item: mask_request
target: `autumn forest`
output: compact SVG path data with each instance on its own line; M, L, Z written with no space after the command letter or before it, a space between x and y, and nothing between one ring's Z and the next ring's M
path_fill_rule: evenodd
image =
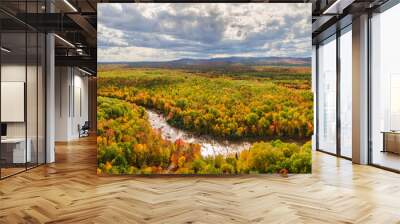
M313 96L311 89L309 67L299 66L258 66L217 69L158 68L118 66L102 66L99 71L98 86L98 140L98 174L231 174L266 173L311 173L311 146L310 139L313 132ZM149 118L150 112L156 114L158 119L164 121L163 125L155 127ZM236 144L246 142L245 146L236 150L230 150L230 144ZM212 148L215 142L225 146L223 153ZM166 133L171 129L191 137L184 138L180 135ZM197 138L205 138L212 142L196 141ZM211 149L212 153L205 154L205 148Z

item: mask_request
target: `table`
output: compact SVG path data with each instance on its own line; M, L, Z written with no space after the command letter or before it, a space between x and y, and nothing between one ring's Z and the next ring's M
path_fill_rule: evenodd
M31 148L32 142L30 138L24 139L26 138L4 138L6 139L1 139L1 148L2 152L1 153L2 159L3 159L8 163L19 164L29 162L31 162ZM25 146L26 142L28 143L25 152Z
M382 152L390 152L398 154L400 154L400 131L384 131L380 132L383 134L383 148Z

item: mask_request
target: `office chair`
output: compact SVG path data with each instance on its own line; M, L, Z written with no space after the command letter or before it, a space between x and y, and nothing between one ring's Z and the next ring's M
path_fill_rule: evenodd
M89 121L85 121L84 125L81 128L79 124L78 126L79 132L79 138L83 137L87 137L89 135L89 131L90 127Z

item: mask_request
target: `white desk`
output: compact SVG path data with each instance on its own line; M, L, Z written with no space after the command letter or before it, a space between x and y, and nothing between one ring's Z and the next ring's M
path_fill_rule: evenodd
M12 163L20 163L31 162L31 145L32 143L30 138L27 138L27 142L26 153L25 150L25 138L4 138L6 139L1 139L2 148L4 144L6 147L13 146L12 151L13 151L12 156Z

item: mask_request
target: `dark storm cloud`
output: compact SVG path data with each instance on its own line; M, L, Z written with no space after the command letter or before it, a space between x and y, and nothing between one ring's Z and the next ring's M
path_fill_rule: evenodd
M310 8L308 4L118 4L99 4L98 31L99 61L139 61L150 60L155 61L168 60L186 57L200 58L232 56L302 56L309 57L311 53L311 21Z

